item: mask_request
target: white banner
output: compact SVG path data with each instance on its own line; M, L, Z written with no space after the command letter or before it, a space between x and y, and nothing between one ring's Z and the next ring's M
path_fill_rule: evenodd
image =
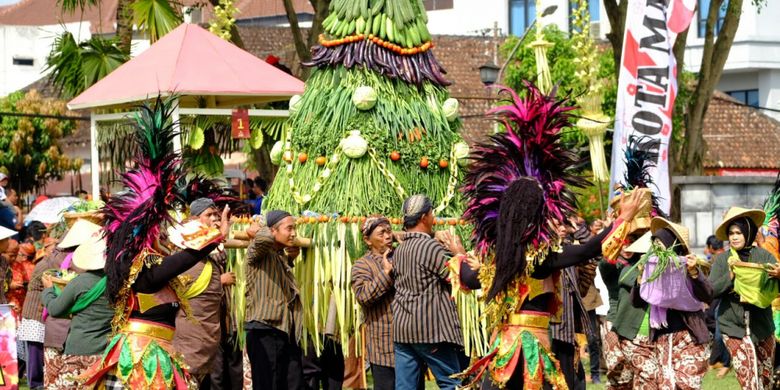
M677 35L689 26L697 0L629 0L627 11L622 55L621 59L612 153L610 189L614 189L616 183L622 182L626 167L624 158L626 146L631 137L644 137L642 147L652 152L657 165L649 171L655 185L652 189L658 198L661 211L669 214L671 202L669 171L669 142L672 129L672 115L677 89L676 63L672 50ZM614 195L611 190L610 199Z

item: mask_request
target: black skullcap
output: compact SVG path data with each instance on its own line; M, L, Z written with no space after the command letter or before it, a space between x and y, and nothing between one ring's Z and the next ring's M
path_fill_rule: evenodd
M213 200L208 198L199 198L195 200L190 204L190 216L200 216L204 212L210 208L215 208L216 206Z
M273 227L286 217L290 217L292 215L286 211L278 210L271 210L266 213L266 223L268 227Z

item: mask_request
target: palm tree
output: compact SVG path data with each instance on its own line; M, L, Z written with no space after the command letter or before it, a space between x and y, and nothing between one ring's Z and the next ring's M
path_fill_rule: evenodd
M81 44L77 43L71 33L65 32L56 39L47 60L47 70L52 70L51 81L65 96L70 97L77 95L129 60L133 35L133 26L137 26L138 32L154 42L182 23L181 12L167 0L119 0L117 4L116 25L116 32L114 37L110 39L96 35ZM72 13L78 11L82 12L87 8L100 5L100 0L59 0L59 4L63 11Z

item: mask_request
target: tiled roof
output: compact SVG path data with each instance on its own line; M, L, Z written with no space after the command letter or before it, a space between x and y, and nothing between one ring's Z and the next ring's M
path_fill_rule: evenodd
M93 33L109 33L114 31L115 17L118 0L100 0L100 7L92 6L85 10L83 14L79 11L72 13L63 12L58 4L58 0L22 0L18 3L7 7L0 8L0 25L38 26L49 25L55 25L65 23L73 23L83 21L91 23L90 28Z
M766 115L757 109L743 105L724 93L716 91L710 102L704 121L704 138L707 148L705 154L704 168L758 169L780 169L780 160L777 156L776 146L780 144L780 122Z
M21 0L18 4L0 7L0 25L40 26L83 21L90 22L91 33L111 33L115 31L116 11L118 0L100 0L100 7L94 6L87 8L83 14L79 10L71 14L61 11L58 0ZM276 0L237 0L234 4L240 11L236 19L250 19L286 15L282 1ZM209 1L199 0L183 0L178 2L184 6L200 7L203 11L201 20L206 23L211 17L212 6ZM293 5L297 13L314 13L308 0L293 0Z

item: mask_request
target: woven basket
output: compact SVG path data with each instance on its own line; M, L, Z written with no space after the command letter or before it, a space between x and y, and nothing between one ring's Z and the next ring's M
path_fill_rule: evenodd
M103 219L103 215L99 211L95 210L94 211L82 212L70 212L62 213L68 227L72 227L76 220L80 219L84 219L90 222L100 225Z

